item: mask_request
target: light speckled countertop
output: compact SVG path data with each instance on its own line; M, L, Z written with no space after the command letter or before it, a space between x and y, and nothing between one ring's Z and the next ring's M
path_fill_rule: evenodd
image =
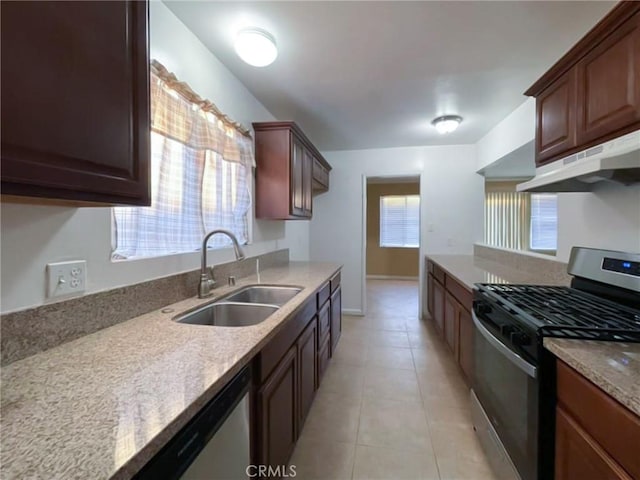
M566 280L552 275L548 271L519 269L497 262L472 255L427 255L427 257L441 267L470 290L472 290L475 283L506 283L559 285L567 284Z
M544 346L557 357L573 368L636 414L640 416L640 344L596 341L544 338Z
M214 300L192 298L170 305L174 312L166 314L154 311L13 363L2 369L2 416L0 477L5 479L22 478L74 478L85 479L130 478L214 396L242 367L248 363L283 325L283 320L304 303L306 299L341 267L337 263L292 263L287 266L268 269L261 273L261 283L303 286L304 290L262 323L251 327L234 328L179 324L171 320L177 314ZM218 297L244 285L258 283L255 276L241 279L236 286L216 289Z

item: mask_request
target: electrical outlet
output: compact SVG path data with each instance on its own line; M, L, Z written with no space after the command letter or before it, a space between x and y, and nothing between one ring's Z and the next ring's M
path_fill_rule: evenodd
M76 295L83 293L86 287L86 261L82 260L78 261L58 262L47 264L47 297L56 297Z

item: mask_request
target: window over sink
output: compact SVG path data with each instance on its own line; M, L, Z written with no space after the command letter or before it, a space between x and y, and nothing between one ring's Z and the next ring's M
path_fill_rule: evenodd
M151 90L152 131L151 136L151 180L152 202L150 207L114 207L115 243L111 258L116 260L141 258L198 251L205 233L217 227L233 231L241 245L249 242L249 214L251 203L251 173L254 163L251 139L247 132L224 116L209 102L200 98L155 61L152 65ZM227 236L217 235L209 243L209 248L221 248L231 244Z

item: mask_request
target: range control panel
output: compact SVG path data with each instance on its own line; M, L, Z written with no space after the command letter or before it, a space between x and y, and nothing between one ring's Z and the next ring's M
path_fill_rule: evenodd
M611 258L605 257L603 260L602 269L605 270L614 272L621 273L633 276L640 277L640 262Z

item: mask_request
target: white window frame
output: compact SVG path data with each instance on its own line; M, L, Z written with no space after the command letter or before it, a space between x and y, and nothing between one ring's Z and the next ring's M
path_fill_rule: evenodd
M557 194L551 193L531 193L531 200L529 220L529 250L534 252L551 253L557 252L558 232L558 218L557 213L558 199ZM534 223L537 217L534 214L534 205L539 199L547 199L555 204L554 219L547 218L543 220L548 222L553 221L555 222L555 244L551 247L546 247L543 245L534 245Z
M420 194L410 194L408 195L383 195L380 197L379 204L380 211L379 236L378 242L380 248L405 248L418 249L420 242ZM385 214L386 210L384 204L386 199L391 199L389 198L400 199L404 199L404 203L405 209L404 213L402 237L403 237L403 241L399 242L392 242L384 239L386 226L385 228ZM408 198L413 198L418 200L417 211L417 221L414 227L418 230L415 233L416 243L409 243L408 236L408 231L409 226L407 217L409 213L407 206Z

